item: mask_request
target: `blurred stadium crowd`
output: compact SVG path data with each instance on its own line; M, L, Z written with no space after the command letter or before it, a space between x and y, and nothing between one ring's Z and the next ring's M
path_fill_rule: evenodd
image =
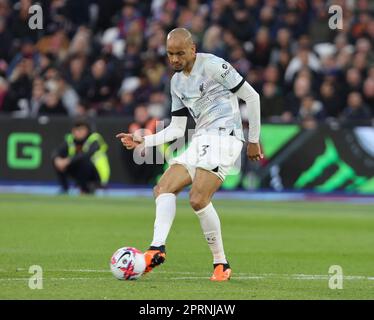
M43 9L43 30L31 30L28 25L29 7L36 2L29 0L0 0L0 114L8 113L15 117L36 117L43 115L127 116L136 119L130 132L144 126L154 132L156 120L170 116L169 80L172 74L167 62L165 43L167 33L175 27L187 27L193 35L198 51L216 54L230 62L261 95L262 120L282 122L300 121L308 126L327 119L366 120L374 116L374 0L345 0L337 1L315 0L183 0L153 0L147 1L125 0L38 0ZM329 28L329 7L332 3L343 7L343 30Z

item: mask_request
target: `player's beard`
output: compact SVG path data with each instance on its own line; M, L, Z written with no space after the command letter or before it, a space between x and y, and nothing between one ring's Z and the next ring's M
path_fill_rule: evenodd
M184 64L180 64L178 67L178 68L174 66L171 64L171 66L174 71L174 72L178 72L178 73L183 71L185 68L186 67L182 65Z
M179 73L180 72L181 72L185 69L183 67L179 69L173 68L174 71Z

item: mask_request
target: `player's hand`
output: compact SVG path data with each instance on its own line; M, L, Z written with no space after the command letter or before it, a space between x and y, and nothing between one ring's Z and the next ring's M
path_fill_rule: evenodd
M257 161L264 158L263 157L263 156L260 145L259 143L253 143L249 142L247 148L247 155L249 159L253 161Z
M120 133L116 135L116 138L119 138L126 149L131 150L135 148L139 145L144 142L144 138L137 136L133 134L125 133Z

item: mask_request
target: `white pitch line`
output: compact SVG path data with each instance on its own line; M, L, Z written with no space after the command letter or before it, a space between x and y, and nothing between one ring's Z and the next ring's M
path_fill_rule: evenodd
M330 275L321 275L299 274L284 274L266 273L262 274L240 273L234 273L233 279L256 279L283 278L297 280L326 280L330 279ZM184 275L186 276L174 277L169 279L178 280L205 279L210 276L210 273L200 272L196 272L166 271L161 270L156 272L156 273L172 275ZM52 269L43 271L47 272L58 272L93 273L110 273L110 270L86 269ZM86 280L97 279L101 280L110 278L102 278L74 277L70 278L66 277L57 278L59 277L50 278L46 277L45 280L52 280L56 281L61 280ZM374 281L374 276L345 275L344 278L346 280L365 280ZM0 278L0 281L23 281L29 278ZM21 268L16 268L17 271L26 271L29 269ZM1 269L0 272L13 272L13 270L7 270Z
M98 278L80 277L67 278L63 277L59 278L54 277L52 278L43 278L44 281L52 281L71 280L109 280L107 279L112 280L111 278ZM0 278L0 282L3 281L27 281L30 279L28 278Z
M247 280L254 279L256 280L263 279L266 277L258 276L232 276L231 279L240 279ZM189 280L204 279L208 279L208 277L173 277L169 279L172 280Z
M45 269L44 272L72 272L91 273L110 273L110 270L105 270L85 269ZM167 274L208 274L210 273L194 272L172 271L166 271L160 270L156 272L158 273ZM24 268L16 268L16 271L28 271L28 269ZM0 272L14 272L14 270L0 270ZM239 274L241 273L236 273Z
M316 276L302 277L287 277L283 276L281 277L253 276L233 276L230 278L235 279L261 279L280 278L298 280L321 280L325 281L331 279L327 276L315 275ZM374 281L374 277L365 277L355 276L352 276L348 277L343 277L344 280L363 280ZM181 279L187 280L200 279L204 279L207 277L174 277L169 279L178 280L183 280Z
M110 270L103 270L85 269L47 269L43 271L50 272L73 272L90 273L110 273ZM16 268L16 271L28 271L28 269L24 268ZM0 272L11 272L15 270L13 270L0 270Z

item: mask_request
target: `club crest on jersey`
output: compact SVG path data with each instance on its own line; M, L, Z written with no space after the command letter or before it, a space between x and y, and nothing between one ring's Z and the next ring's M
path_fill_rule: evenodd
M205 86L203 82L199 87L199 90L202 97L205 93L204 90L205 90Z

